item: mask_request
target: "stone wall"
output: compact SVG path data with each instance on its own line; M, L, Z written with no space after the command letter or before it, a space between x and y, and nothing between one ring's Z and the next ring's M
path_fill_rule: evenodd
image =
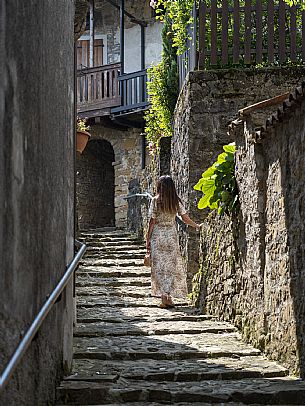
M191 217L198 222L205 220L206 212L197 210L197 204L201 194L192 188L201 176L202 172L210 166L221 151L223 145L232 141L227 132L227 126L237 115L238 110L250 104L264 100L290 90L300 81L304 74L304 68L292 68L283 70L279 68L257 70L249 69L238 70L196 71L189 74L179 97L175 112L174 129L172 144L171 172L176 184L179 193L186 206ZM183 253L188 263L188 278L190 287L192 277L199 267L198 256L198 237L192 230L186 233L181 233L181 241Z
M114 161L112 164L114 171L114 203L115 225L118 228L126 228L132 219L133 215L131 211L128 212L128 203L125 197L133 191L141 191L140 185L143 171L142 168L142 139L139 129L119 129L107 127L104 125L92 125L90 132L92 137L89 143L104 140L110 143L114 153ZM104 208L103 201L93 197L94 191L94 183L96 182L95 188L101 191L101 195L104 194L105 186L105 181L102 175L103 169L105 170L105 163L101 157L100 172L96 173L96 176L92 175L92 152L89 147L88 151L85 149L83 157L78 157L78 183L77 187L78 215L80 228L91 226L100 226L104 224L83 223L82 218L92 216L92 205L101 208L100 212L102 217ZM88 188L90 188L92 198L88 197ZM109 186L109 178L107 181Z
M256 129L256 119L250 115L231 132L237 143L236 171L240 200L240 211L238 219L217 218L210 221L202 240L204 282L202 291L206 311L224 319L232 321L240 328L245 338L264 351L273 359L278 360L289 368L291 372L305 377L305 338L304 316L305 300L304 296L305 280L304 233L305 215L305 104L304 99L292 104L292 111L284 112L281 122L274 120L275 124L258 136Z
M73 65L74 45L73 37L74 1L45 0L40 2L32 0L24 2L12 0L1 3L0 10L0 211L0 357L1 373L25 333L63 274L74 253L73 217L74 205L73 131L74 121L73 94L74 84L74 69ZM73 311L72 300L73 289L70 283L59 302L55 304L13 375L0 399L1 405L28 406L53 404L56 385L63 374L64 368L69 369L71 364Z
M114 169L113 164L115 160L113 148L109 142L104 140L90 140L87 145L83 153L78 156L77 163L77 191L78 223L80 229L85 229L97 227L113 227L115 224L115 219L114 202L115 188Z

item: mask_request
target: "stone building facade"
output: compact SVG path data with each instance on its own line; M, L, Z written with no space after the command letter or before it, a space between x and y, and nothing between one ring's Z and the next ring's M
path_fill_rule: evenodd
M17 346L50 294L56 286L74 255L74 130L74 108L73 104L74 84L74 41L73 37L74 1L47 0L39 2L32 0L24 2L13 0L8 2L1 2L0 11L0 212L0 354L1 374ZM62 377L64 369L69 370L72 359L73 288L71 282L63 293L60 301L54 305L0 397L0 404L14 406L40 406L54 403L56 385Z
M222 150L223 145L232 141L232 137L228 133L228 125L237 115L238 110L248 105L288 91L299 83L304 75L304 68L269 68L256 70L252 69L203 71L190 72L185 84L181 91L176 108L172 141L171 162L171 172L173 176L179 193L191 216L198 222L203 221L206 217L207 212L198 210L197 205L201 195L192 188L200 178L202 173L214 162L217 156ZM191 280L199 267L198 254L199 240L197 234L192 231L181 233L181 241L183 253L188 263L188 271L189 287L191 287Z
M138 193L142 190L140 186L143 174L146 151L143 147L143 138L139 129L118 129L106 127L102 125L94 125L90 131L92 136L84 152L77 159L77 203L78 223L80 228L116 226L118 228L126 228L132 221L133 214L128 209L127 195Z
M305 300L304 296L305 282L304 230L305 224L305 84L302 85L267 122L258 126L257 111L246 116L231 128L231 137L236 140L236 176L239 190L240 210L238 218L213 218L206 225L202 240L203 264L203 303L207 311L223 319L233 321L241 330L245 338L266 352L270 357L283 363L293 373L305 376L305 338L304 316Z
M111 64L120 62L120 10L109 2L96 0L94 13L95 29L95 38L102 40L103 54L103 65ZM162 24L154 18L153 10L150 6L149 1L129 0L125 0L125 10L135 18L146 24L145 29L145 68L160 61L162 48L161 35ZM141 70L140 47L141 43L140 40L141 36L140 27L137 23L126 15L125 18L125 27L124 31L125 39L124 49L125 49L124 67L125 73L133 72ZM82 34L81 40L85 40L89 41L89 29Z

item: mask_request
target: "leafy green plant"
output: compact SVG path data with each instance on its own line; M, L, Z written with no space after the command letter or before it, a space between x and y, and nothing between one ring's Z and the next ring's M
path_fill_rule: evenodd
M177 57L176 52L172 45L172 38L171 21L166 15L164 18L164 24L162 32L162 42L163 44L162 59L158 64L148 69L148 79L147 86L150 103L150 107L145 114L145 120L146 124L145 129L146 138L152 144L157 145L159 140L162 136L172 136L172 123L173 115L178 95L178 78ZM157 151L158 149L154 147L149 149Z
M216 209L219 214L234 212L238 207L238 191L235 176L235 154L236 150L235 143L233 143L223 146L224 152L219 155L216 162L203 173L201 178L194 187L195 190L201 191L203 195L198 204L198 209L203 209L207 207L211 209Z
M153 0L149 3L155 10L157 18L163 21L166 15L172 20L173 42L173 46L177 48L177 54L179 55L186 51L186 40L188 36L187 31L188 25L192 23L193 19L191 15L191 11L193 6L194 0Z

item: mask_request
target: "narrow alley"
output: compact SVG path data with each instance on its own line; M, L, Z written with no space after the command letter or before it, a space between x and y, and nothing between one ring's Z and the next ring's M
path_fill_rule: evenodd
M83 232L82 239L88 246L87 253L76 275L77 323L74 333L74 354L72 375L66 377L57 390L57 406L65 404L76 405L95 405L108 404L117 405L134 404L149 405L166 404L185 405L193 403L203 404L275 404L305 404L305 383L288 375L288 371L276 363L267 360L258 350L243 342L235 327L228 323L220 322L208 315L199 314L185 302L178 302L175 309L162 309L158 307L159 299L150 297L150 269L143 266L144 247L143 242L122 231L96 231Z

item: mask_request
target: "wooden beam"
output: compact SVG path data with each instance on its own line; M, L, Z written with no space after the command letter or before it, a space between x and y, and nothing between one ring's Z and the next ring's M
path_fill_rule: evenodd
M289 97L290 92L285 92L287 93L282 94L266 100L259 102L247 107L242 109L238 111L239 115L239 116L243 116L247 115L256 110L262 109L268 107L276 105L281 103Z

